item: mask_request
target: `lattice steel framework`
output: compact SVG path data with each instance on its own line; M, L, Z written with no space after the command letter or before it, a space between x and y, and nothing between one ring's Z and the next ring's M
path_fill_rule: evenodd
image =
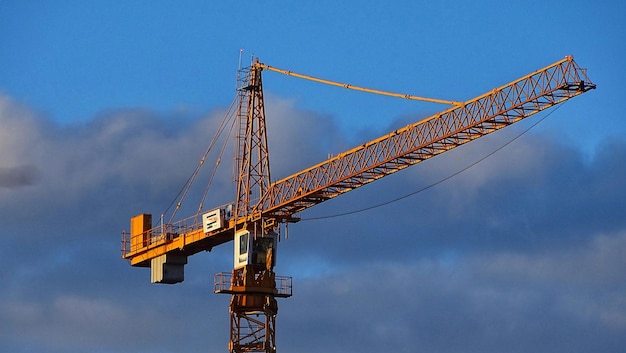
M562 60L464 103L412 97L405 98L454 104L452 108L366 143L317 165L271 184L261 74L262 70L271 68L256 61L241 77L239 92L239 116L241 124L238 132L237 191L234 216L218 229L205 232L196 215L172 224L162 224L152 229L151 221L131 222L131 232L122 234L122 257L129 260L133 266L151 267L151 261L169 255L178 260L194 254L233 240L235 230L243 229L264 231L280 222L296 221L292 216L298 212L500 129L590 90L596 87L570 56ZM263 269L247 266L242 270L234 269L228 286L221 279L215 292L231 294L231 336L229 347L232 352L275 352L275 321L278 308L274 297L291 297L291 281L280 280L281 285L277 287L272 267ZM310 77L271 67L273 71L310 79ZM149 220L151 215L140 215L141 220ZM358 88L375 94L381 91ZM314 79L319 82L332 83L326 80Z
M419 122L412 124L338 155L326 161L269 185L269 163L265 131L265 116L261 80L261 71L266 65L257 63L250 68L239 93L242 98L240 103L246 123L241 126L239 145L242 150L252 151L254 146L259 146L258 152L250 152L236 161L248 167L249 175L245 172L238 174L237 216L221 229L204 234L196 215L175 223L133 234L125 233L122 243L122 257L129 259L133 266L149 267L151 259L172 252L188 256L203 251L232 240L235 229L240 229L247 223L264 221L288 222L298 212L480 137L595 88L584 71L569 56L562 60L485 94L454 106ZM247 184L256 186L252 196L246 190ZM163 229L168 229L167 236L158 238L163 235ZM253 116L263 117L254 123ZM145 242L143 238L150 238L151 242ZM258 195L263 195L259 202Z
M237 156L237 200L235 204L235 214L238 218L247 216L258 203L269 187L270 179L269 157L267 140L261 72L260 68L253 65L249 71L244 71L241 80L241 85L238 90L239 100L239 133L237 137L239 141Z
M239 89L239 104L238 108L239 126L237 161L237 200L235 206L235 225L237 219L246 219L268 189L270 184L269 153L268 153L261 71L257 59L256 65L243 72ZM274 297L277 292L273 266L266 268L247 264L244 268L234 268L230 288L220 292L232 294L229 310L231 319L229 349L233 353L242 353L259 352L272 353L276 352L275 335L275 325L278 306ZM262 229L262 220L257 220L253 222L240 224L242 228L248 228L256 235L256 229Z
M276 288L275 275L273 270L251 266L246 266L245 268L233 270L233 274L230 287L221 293L232 294L229 308L230 316L230 330L229 351L233 353L246 353L255 352L276 353L276 346L275 329L278 306L275 296L279 294Z
M427 159L516 122L594 88L583 70L568 56L563 60L492 91L416 123L395 131L272 184L268 192L259 207L265 216L280 219L288 219L295 213Z

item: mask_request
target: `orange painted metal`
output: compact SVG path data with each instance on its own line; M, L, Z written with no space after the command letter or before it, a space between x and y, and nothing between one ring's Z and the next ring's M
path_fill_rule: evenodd
M350 150L315 166L273 183L259 206L265 217L288 221L293 214L432 157L519 121L541 111L595 88L581 68L574 62L571 56L501 87L416 123L412 124Z
M294 214L332 198L493 132L567 100L596 88L586 75L586 71L578 66L570 55L562 60L470 100L347 151L314 166L268 185L262 184L258 189L262 194L260 200L237 200L240 204L257 205L242 212L222 229L211 233L204 233L197 215L171 225L159 226L148 231L155 240L144 243L144 233L124 236L122 257L128 259L135 266L149 266L150 259L172 251L181 252L188 255L207 250L233 239L234 231L248 222L261 220L279 222L295 221ZM260 176L265 172L265 164L254 167ZM264 142L265 136L257 136L257 141ZM260 70L258 80L260 85Z
M200 213L175 223L153 226L151 214L141 214L131 219L130 233L122 233L122 257L128 259L133 266L145 267L174 266L175 274L165 277L165 269L152 278L154 282L175 283L182 281L184 276L177 266L184 266L186 257L232 240L236 230L245 229L261 236L281 223L297 221L296 213L486 135L595 88L581 68L569 56L560 61L466 102L457 102L403 95L337 83L270 67L256 61L240 79L238 117L237 197L233 215L217 230L205 232ZM454 105L451 108L361 145L319 164L271 184L261 74L263 68L315 81L367 92ZM278 307L275 297L289 297L292 293L291 277L281 277L274 274L271 250L265 266L249 264L233 270L232 275L222 273L215 276L215 293L231 294L229 352L276 352L275 329ZM168 256L177 261L167 265Z

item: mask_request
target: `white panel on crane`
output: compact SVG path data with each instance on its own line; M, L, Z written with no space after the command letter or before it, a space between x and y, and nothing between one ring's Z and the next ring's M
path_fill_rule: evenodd
M236 232L234 240L234 268L240 268L246 265L259 265L266 266L268 259L268 252L270 252L271 261L274 262L276 255L276 248L278 240L277 234L274 233L261 235L255 235L246 229Z
M203 229L205 233L216 230L222 228L224 221L224 211L221 209L216 209L206 213L202 215L203 223Z

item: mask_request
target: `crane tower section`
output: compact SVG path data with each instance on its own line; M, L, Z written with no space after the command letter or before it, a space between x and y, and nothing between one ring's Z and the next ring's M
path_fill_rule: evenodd
M275 326L278 307L276 297L291 297L291 277L278 277L273 271L276 259L278 240L273 224L267 225L262 217L252 220L246 217L251 214L270 187L269 153L268 153L261 71L257 60L251 68L240 71L240 86L238 90L238 118L239 127L237 161L237 196L234 213L235 230L234 237L234 260L232 274L220 273L215 276L215 293L231 294L229 310L230 316L230 330L229 351L235 353L262 352L271 353L276 352L275 333Z
M237 189L237 197L234 214L236 218L248 216L270 187L270 171L265 116L261 72L257 59L256 63L250 68L240 70L238 93L238 122L239 126L237 138L238 142L236 155Z

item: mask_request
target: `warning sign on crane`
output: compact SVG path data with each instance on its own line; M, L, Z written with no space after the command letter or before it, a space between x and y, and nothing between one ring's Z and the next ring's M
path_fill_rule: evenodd
M203 227L204 233L208 233L219 229L223 227L224 221L224 210L220 209L216 209L206 213L202 215L203 223Z

